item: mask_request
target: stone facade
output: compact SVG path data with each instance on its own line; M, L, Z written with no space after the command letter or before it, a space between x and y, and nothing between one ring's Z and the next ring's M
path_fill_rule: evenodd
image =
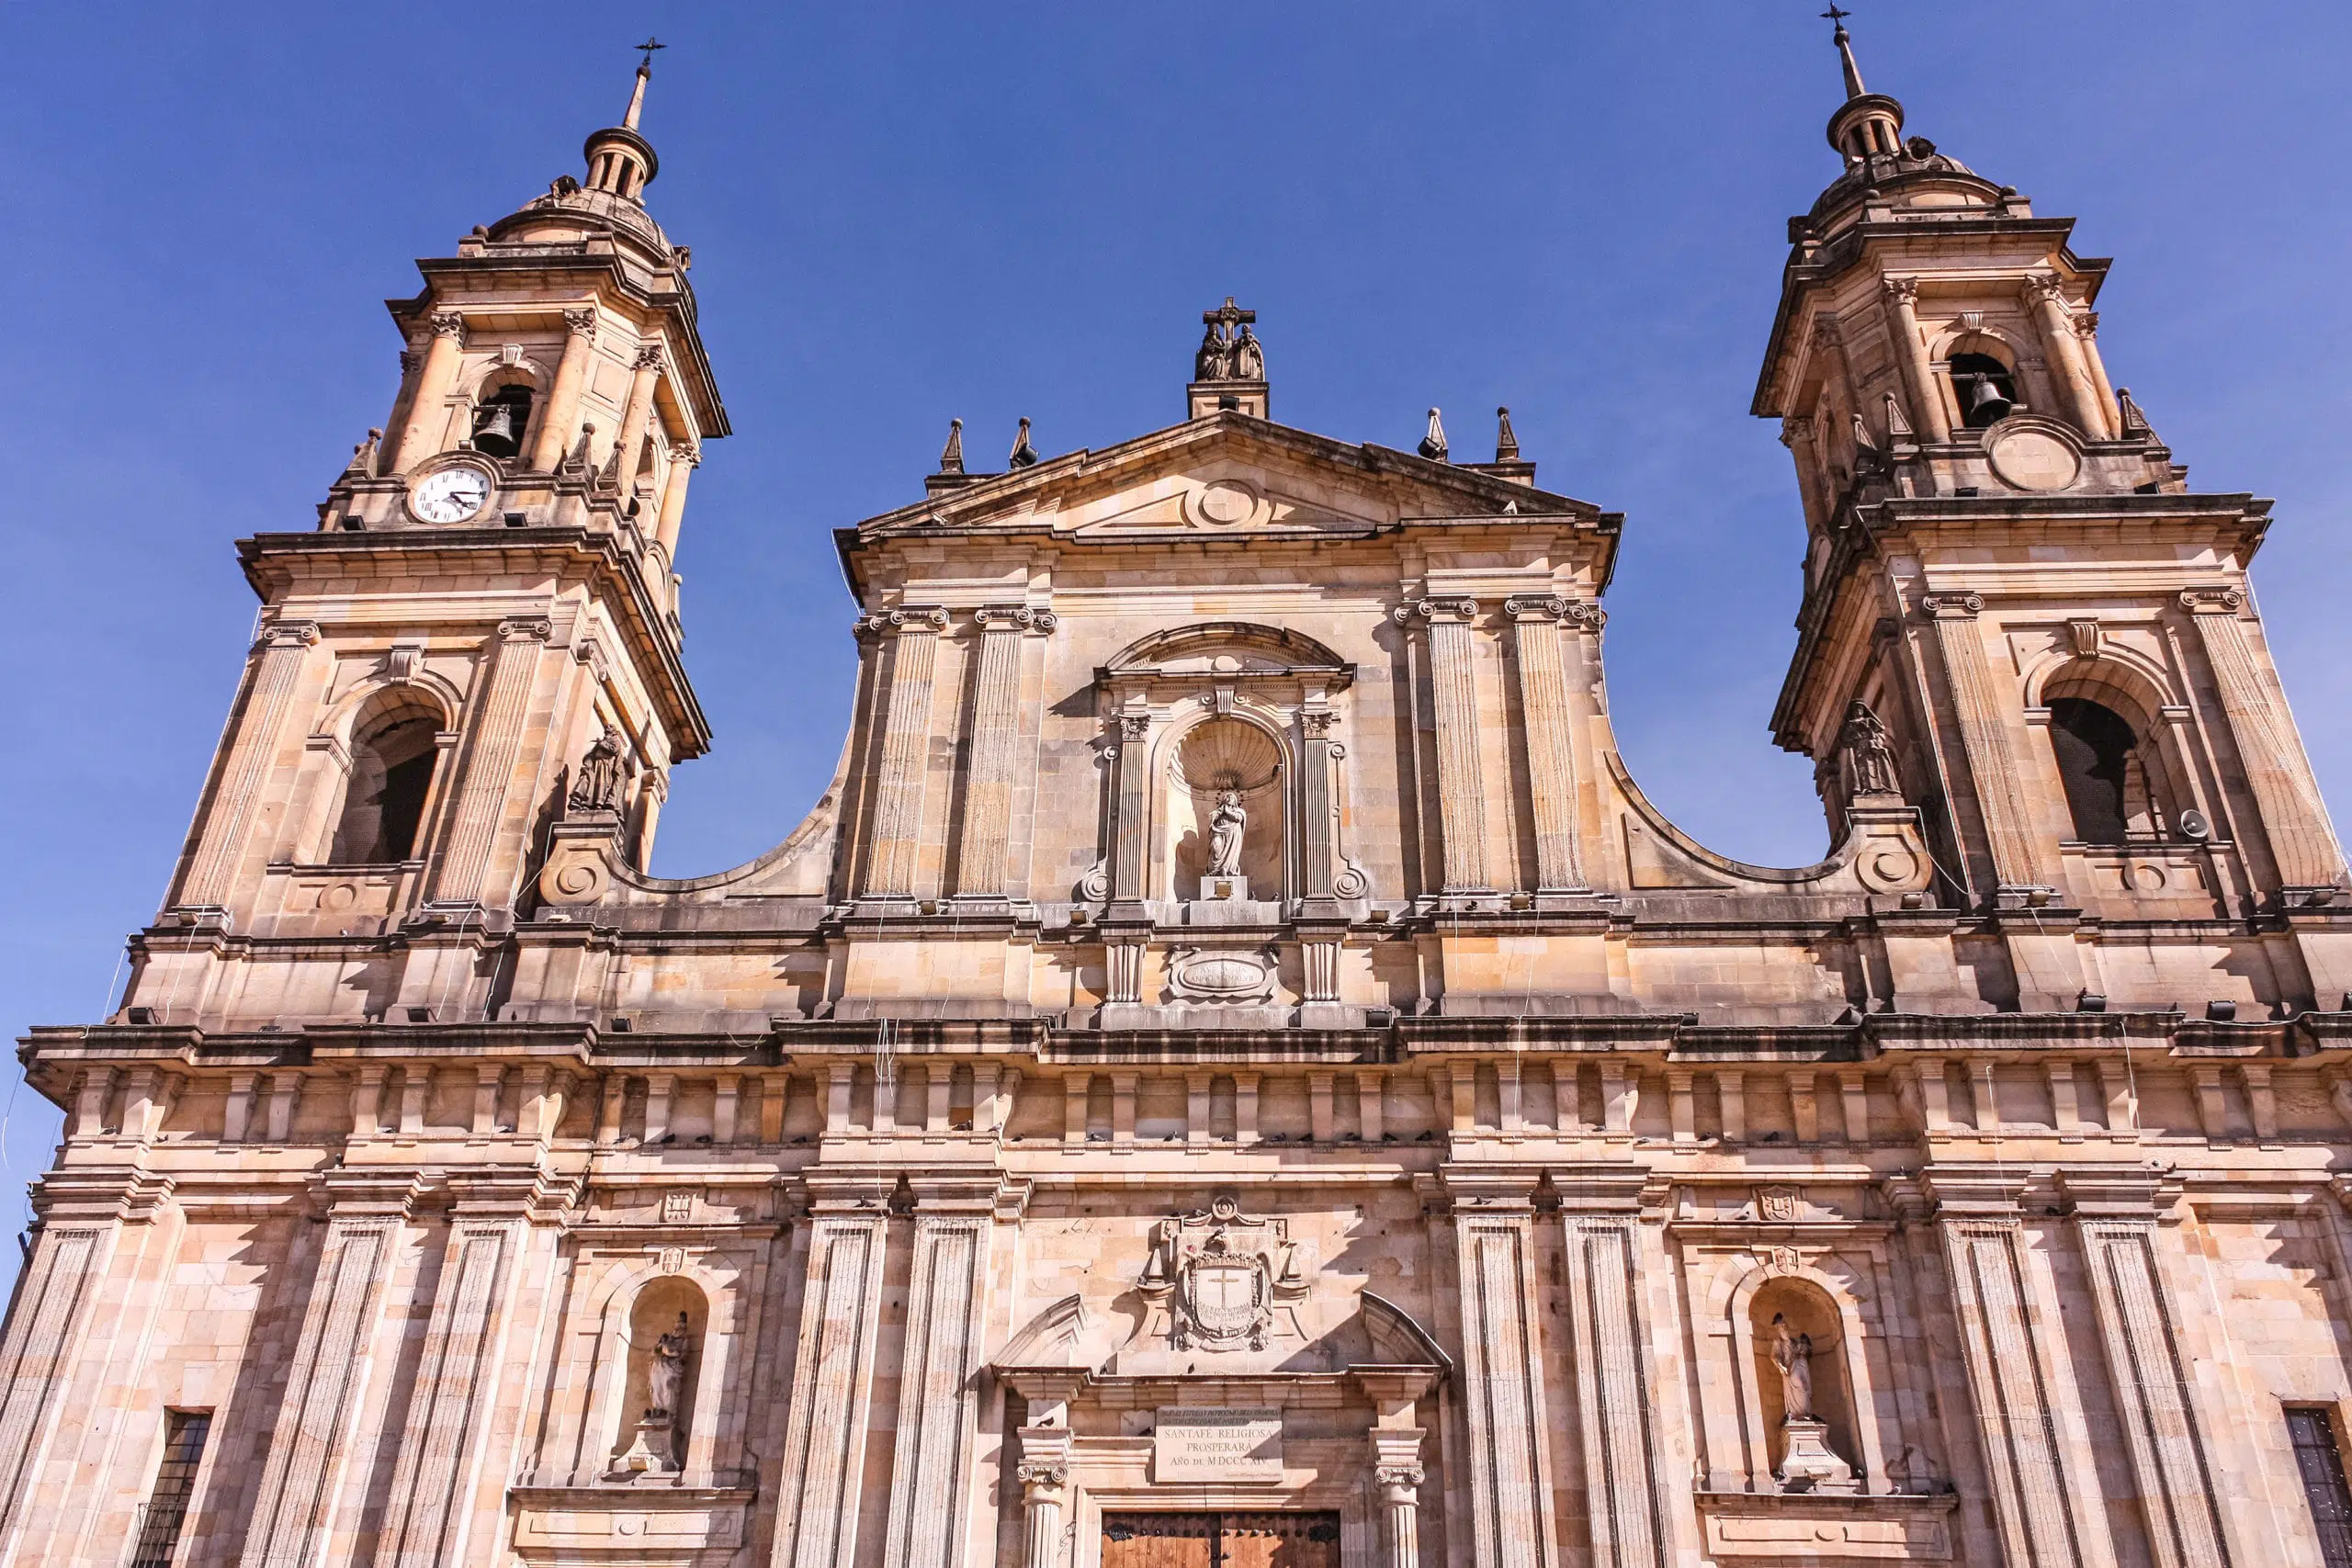
M2246 582L2267 503L2198 491L2102 365L2091 308L2106 269L2020 197L1903 133L1901 105L1863 89L1841 28L1840 176L1791 229L1792 247L1754 412L1783 422L1812 540L1779 740L1816 759L1834 851L1793 871L1742 864L1697 845L1645 800L1614 748L1600 656L1620 517L1538 486L1505 420L1495 461L1346 445L1272 422L1266 353L1247 310L1210 310L1182 423L1115 446L967 473L958 438L915 502L839 533L862 656L852 729L831 787L776 850L732 872L678 881L643 870L671 769L709 740L681 658L673 558L700 444L727 434L679 248L644 213L643 89L572 179L423 267L394 412L331 488L317 525L239 545L265 615L184 854L115 1017L28 1037L28 1077L69 1119L0 1352L0 1559L112 1563L166 1515L165 1434L209 1415L172 1562L1117 1568L1190 1562L1560 1568L1850 1562L2153 1568L2340 1563L2316 1519L2352 1386L2352 1228L2336 1169L2352 1151L2352 900Z

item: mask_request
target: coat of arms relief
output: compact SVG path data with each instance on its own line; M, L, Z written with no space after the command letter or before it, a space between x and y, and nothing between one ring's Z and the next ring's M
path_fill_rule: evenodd
M1295 1306L1307 1292L1285 1219L1245 1217L1235 1197L1220 1194L1204 1210L1190 1211L1159 1222L1153 1228L1149 1256L1137 1285L1142 1295L1167 1313L1167 1334L1172 1349L1264 1350L1271 1337L1305 1338Z

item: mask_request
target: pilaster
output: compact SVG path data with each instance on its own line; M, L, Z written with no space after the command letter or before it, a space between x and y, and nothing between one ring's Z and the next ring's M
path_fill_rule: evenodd
M774 1557L775 1568L850 1568L855 1558L855 1539L871 1404L880 1284L887 1244L887 1217L873 1202L867 1183L812 1182L807 1283L804 1289Z
M937 638L949 621L944 609L899 609L868 618L870 626L891 637L892 654L886 690L883 739L875 790L875 811L861 897L900 900L915 897L920 875L923 808L927 786Z
M2236 589L2182 591L2178 602L2194 622L2219 691L2247 787L2254 795L2282 890L2333 887L2343 880L2345 863L2312 784L2309 764L2290 720L2285 720L2271 698L2271 685L2242 618L2245 597Z
M1932 624L1962 730L1964 752L1997 883L2003 892L2045 889L2054 885L2021 788L2019 767L2003 705L1996 698L1976 618L1984 606L1982 597L1973 593L1930 593L1920 602Z
M433 902L448 909L510 904L513 892L490 886L489 872L513 803L513 778L523 745L531 696L543 651L554 634L546 618L525 616L501 621L490 650L484 694L467 750L434 881Z
M1479 740L1481 727L1475 672L1477 600L1465 597L1433 597L1419 600L1396 612L1400 625L1419 620L1426 626L1433 693L1442 856L1442 891L1448 894L1492 891L1487 859L1485 803Z
M223 914L236 890L239 872L268 774L308 652L320 641L320 627L308 620L279 620L269 624L252 650L252 678L245 699L232 722L236 735L221 767L219 784L200 820L190 863L172 906L194 912Z
M1554 1568L1559 1560L1553 1506L1532 1252L1532 1175L1463 1171L1449 1168L1443 1179L1453 1201L1464 1356L1463 1376L1470 1444L1471 1562L1478 1568Z
M1600 616L1599 607L1552 596L1510 598L1503 608L1511 624L1525 735L1536 850L1538 892L1566 891L1586 886L1577 832L1577 784L1571 736L1568 682L1562 647L1563 623Z
M969 753L954 887L959 897L1000 899L1012 890L1006 854L1012 835L1012 811L1023 725L1021 708L1023 643L1028 633L1050 634L1057 621L1052 613L1018 605L984 608L976 614L980 647L968 732Z

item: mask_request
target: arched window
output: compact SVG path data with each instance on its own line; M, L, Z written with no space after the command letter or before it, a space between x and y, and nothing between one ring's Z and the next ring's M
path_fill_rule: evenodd
M2131 798L2138 739L2131 724L2109 707L2086 698L2059 697L2050 700L2050 734L2078 840L2094 844L2120 844L2126 840L2132 803Z
M437 756L435 721L428 716L400 716L369 731L353 743L351 766L343 808L329 855L332 864L381 864L410 860L416 851L423 814Z
M511 457L520 455L534 401L533 389L526 384L511 383L496 389L478 405L473 418L472 441L476 450L493 457Z
M2002 361L1985 353L1954 353L1950 361L1950 372L1966 427L1984 429L2008 414L2017 404L2016 387L2011 370Z

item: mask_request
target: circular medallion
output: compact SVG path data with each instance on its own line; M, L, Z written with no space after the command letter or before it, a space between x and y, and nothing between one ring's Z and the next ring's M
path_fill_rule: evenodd
M1226 527L1246 522L1257 512L1258 499L1256 494L1245 485L1234 481L1219 480L1204 485L1195 495L1194 508L1203 522Z
M2052 491L2069 487L2080 476L2080 457L2069 445L2053 434L2034 428L2006 432L1995 437L1987 455L1996 476L2014 488L2036 491Z

